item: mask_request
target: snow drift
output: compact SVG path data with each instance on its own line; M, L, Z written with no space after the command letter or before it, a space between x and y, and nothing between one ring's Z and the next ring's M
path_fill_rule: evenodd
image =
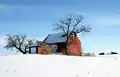
M116 56L106 56L88 57L81 57L69 56L51 55L45 55L47 56L41 55L11 55L7 56L0 56L0 77L120 77L120 72L119 74L120 66L120 56L114 55Z

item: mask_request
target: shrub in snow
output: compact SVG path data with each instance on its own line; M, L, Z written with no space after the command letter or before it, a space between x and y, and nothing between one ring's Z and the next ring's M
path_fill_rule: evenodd
M87 52L89 53L84 53L83 57L84 56L95 56L95 54L93 53Z
M116 52L111 52L111 54L119 54Z
M105 55L105 53L99 53L99 55Z

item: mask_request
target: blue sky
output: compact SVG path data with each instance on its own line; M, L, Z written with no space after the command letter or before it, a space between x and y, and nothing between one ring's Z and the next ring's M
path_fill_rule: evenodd
M120 2L119 0L74 0L0 0L0 44L1 52L4 51L6 52L3 47L5 45L5 41L4 39L6 34L15 34L19 32L23 34L25 34L32 38L40 39L41 40L45 38L49 33L54 33L52 25L56 23L60 19L65 18L63 17L69 13L71 13L80 14L84 16L84 23L85 25L89 25L92 27L92 31L90 33L86 33L84 36L80 35L79 34L79 39L81 39L83 50L85 52L102 52L100 51L106 52L110 50L117 51L115 52L120 52L120 40L119 42L120 36L119 34L120 30L120 9L119 11L120 5L119 6Z

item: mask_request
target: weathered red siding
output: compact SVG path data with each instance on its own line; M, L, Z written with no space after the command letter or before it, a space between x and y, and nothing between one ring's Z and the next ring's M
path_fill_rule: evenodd
M52 52L51 53L52 49L53 48L47 47L42 47L38 46L37 49L37 54L51 54Z
M71 55L77 55L77 56L81 55L82 51L81 50L81 43L77 36L75 36L74 41L74 42L69 45L68 50L69 51ZM69 37L71 38L67 41L69 42L73 41L70 39L73 37Z

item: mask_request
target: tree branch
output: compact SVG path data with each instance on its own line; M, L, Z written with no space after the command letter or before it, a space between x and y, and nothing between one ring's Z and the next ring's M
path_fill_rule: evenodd
M72 19L72 15L71 14L67 15L69 16L67 20L68 21L68 25L66 26L68 26L67 31L67 40L69 37L69 33L70 35L69 30L71 23Z
M8 49L10 48L13 49L11 48L15 48L21 52L21 53L26 54L27 53L26 48L29 48L27 47L33 43L32 40L28 40L28 42L25 35L7 35L7 45L4 47Z
M81 17L80 15L78 19L78 16L76 19L75 17L76 24L74 25L72 30L70 34L71 36L71 34L75 29L78 25L83 19L82 15Z
M83 20L83 16L80 15L79 17L78 15L68 14L68 17L66 18L66 20L61 20L59 21L59 24L57 23L55 28L56 28L56 30L61 30L61 32L65 33L66 36L67 38L67 40L66 40L66 45L68 43L68 40L71 35L75 30L77 33L80 33L80 32L90 32L91 29L84 26L80 27L81 25L79 25L82 21ZM65 49L67 49L67 45ZM67 51L66 51L66 54L67 54ZM78 26L80 26L78 27ZM80 27L80 28L79 27Z

